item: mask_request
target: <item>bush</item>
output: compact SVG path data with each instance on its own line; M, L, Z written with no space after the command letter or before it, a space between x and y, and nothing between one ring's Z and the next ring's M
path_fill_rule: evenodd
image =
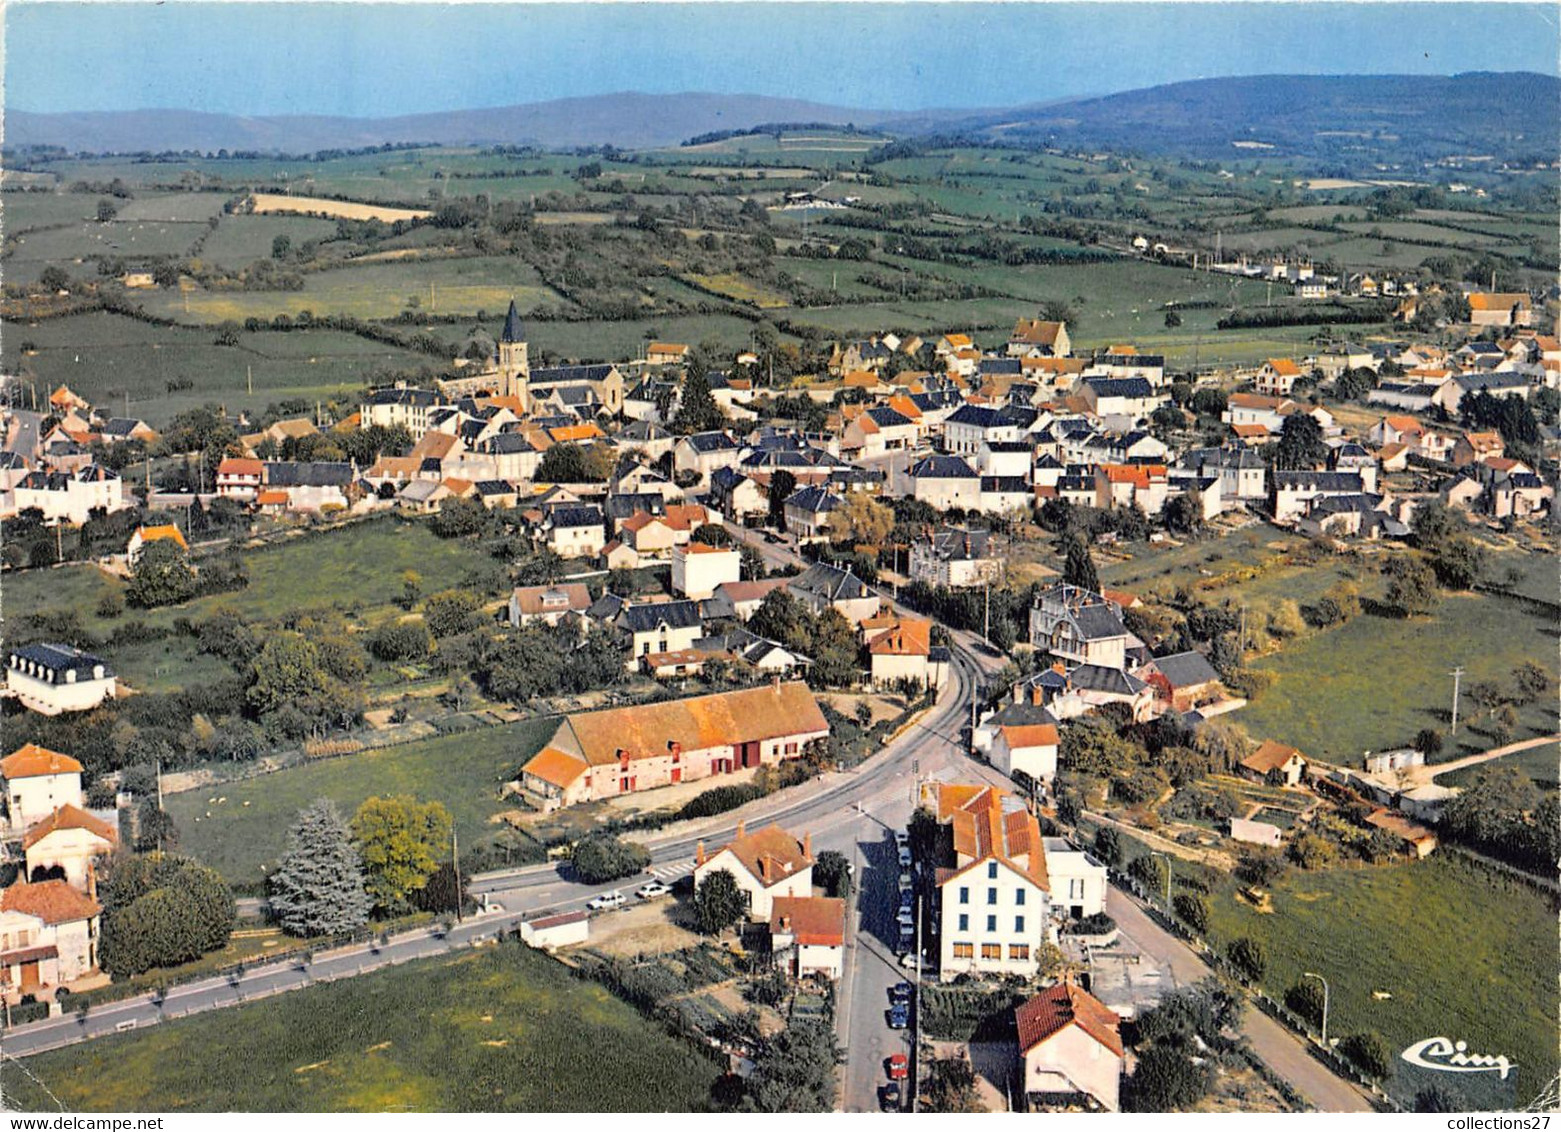
M715 787L697 795L678 810L673 820L710 816L728 811L764 796L766 792L754 783Z
M1369 1077L1381 1079L1387 1076L1391 1068L1391 1053L1381 1036L1372 1031L1348 1035L1339 1044L1339 1053Z
M1267 959L1266 950L1260 942L1249 937L1242 937L1233 941L1226 950L1226 957L1230 963L1243 978L1250 982L1257 982L1261 979L1267 968Z
M1206 932L1208 920L1208 907L1206 902L1197 895L1184 893L1175 895L1173 902L1174 915L1194 932L1201 935Z
M387 663L405 663L426 658L432 647L432 637L426 622L391 622L382 625L369 635L367 642L368 651L376 658Z
M1113 917L1103 911L1066 923L1061 930L1063 934L1090 935L1104 935L1116 929L1117 924Z
M1284 996L1285 1005L1314 1029L1320 1029L1323 1017L1324 999L1324 992L1321 984L1314 979L1303 979L1287 989Z
M637 843L623 841L611 833L603 831L590 834L575 844L572 856L574 871L579 880L587 884L602 884L642 872L650 862L650 854L643 846Z

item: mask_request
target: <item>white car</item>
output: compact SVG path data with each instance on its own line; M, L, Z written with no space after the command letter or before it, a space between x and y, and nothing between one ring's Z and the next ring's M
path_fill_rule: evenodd
M907 830L896 830L893 835L897 846L903 848L909 846L909 838Z
M624 906L626 899L620 891L615 890L611 892L602 894L588 901L587 908L594 911L612 910Z
M651 899L665 895L671 892L671 887L657 880L652 880L639 888L635 894L642 899Z
M902 846L898 852L898 863L901 868L909 868L912 864L912 857L908 847Z
M899 961L902 968L914 970L918 965L918 958L914 952L907 952Z

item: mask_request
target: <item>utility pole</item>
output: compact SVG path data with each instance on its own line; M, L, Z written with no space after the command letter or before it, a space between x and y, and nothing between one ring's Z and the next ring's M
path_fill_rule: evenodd
M984 588L984 617L983 638L988 645L991 645L990 636L990 581L988 580Z
M1461 678L1465 671L1460 664L1450 674L1454 680L1451 721L1451 733L1455 736L1458 722L1459 696L1460 692Z
M452 863L455 879L455 894L456 912L458 924L463 921L462 908L461 878L458 853L458 835L452 822Z
M252 397L253 395L253 384L252 365L246 365L247 394Z
M922 897L918 892L917 901L916 926L916 957L915 1014L911 1031L912 1049L911 1100L911 1110L913 1114L918 1111L919 1077L919 1031L922 1018L921 1003L922 969Z

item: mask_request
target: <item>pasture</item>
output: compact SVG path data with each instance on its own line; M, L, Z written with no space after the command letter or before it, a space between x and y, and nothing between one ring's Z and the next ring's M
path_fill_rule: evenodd
M511 942L414 963L29 1058L25 1066L69 1111L276 1112L565 1112L706 1111L722 1065L592 983L577 979L556 960ZM7 1066L4 1085L13 1106L25 1111L49 1112L55 1105L26 1074Z
M252 779L170 795L165 806L180 830L182 849L218 870L237 890L263 892L265 876L285 849L286 835L298 812L319 798L331 798L348 818L364 800L372 796L405 795L443 803L452 815L464 854L490 844L500 827L492 819L505 808L498 790L552 733L557 721L535 718L518 724L490 727L302 764Z
M0 362L7 372L18 373L37 387L41 399L62 382L93 403L112 407L118 413L128 411L160 427L178 412L215 401L233 411L241 407L257 410L287 397L355 400L376 373L417 368L429 362L428 357L339 331L240 332L238 347L216 346L211 329L204 327L160 327L112 313L92 312L41 321L12 323L0 341Z
M1255 667L1276 673L1279 681L1239 714L1250 734L1294 745L1316 759L1355 766L1363 752L1408 745L1421 728L1447 729L1452 693L1451 669L1459 664L1465 668L1464 691L1477 681L1492 681L1508 688L1514 667L1531 659L1546 666L1554 679L1557 635L1555 620L1517 602L1496 597L1449 594L1429 617L1402 620L1363 614L1340 627L1300 638L1278 653L1253 662ZM1446 759L1495 747L1488 720L1476 717L1475 705L1464 699L1458 736L1447 738ZM1554 700L1543 698L1521 709L1515 740L1555 730Z
M1221 885L1210 899L1210 940L1218 947L1245 935L1263 943L1269 959L1263 985L1278 998L1307 971L1320 972L1331 983L1330 1036L1374 1029L1383 1036L1394 1054L1414 1041L1438 1035L1455 1036L1481 1052L1502 1052L1517 1063L1519 1104L1536 1094L1559 1068L1555 1029L1558 1006L1556 980L1534 973L1554 969L1556 910L1532 889L1445 853L1414 863L1308 872L1293 869L1271 887L1275 912L1263 915L1235 896L1235 881Z

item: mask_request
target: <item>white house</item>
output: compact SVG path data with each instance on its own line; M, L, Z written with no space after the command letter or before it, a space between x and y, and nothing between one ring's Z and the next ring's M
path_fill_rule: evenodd
M1068 981L1047 988L1015 1009L1019 1052L1023 1062L1023 1089L1027 1107L1032 1111L1056 1107L1071 1108L1078 1106L1117 1113L1124 1056L1117 1014L1096 998Z
M740 552L735 548L721 548L691 541L685 546L674 546L671 558L671 580L673 592L699 601L711 597L718 586L739 581L741 573Z
M1084 851L1073 847L1065 838L1049 837L1043 840L1052 907L1076 920L1104 912L1108 880L1107 867Z
M537 621L556 626L568 613L583 614L592 603L588 587L583 583L557 583L559 584L517 587L513 590L508 607L508 617L510 625L517 628Z
M841 977L843 967L846 902L840 899L808 896L799 897L777 896L772 898L769 921L772 952L787 963L796 978L818 974L835 981Z
M0 777L4 780L7 817L11 829L19 832L50 815L60 806L80 807L83 803L82 765L74 758L28 743L0 761Z
M812 897L813 858L810 834L799 840L776 824L748 834L740 820L735 839L714 854L707 856L702 842L697 846L694 877L696 891L707 877L718 871L729 872L747 900L750 919L759 921L770 920L776 897Z
M116 696L116 676L101 658L62 644L39 643L19 647L9 654L6 675L6 687L29 709L48 715L89 710Z
M936 873L941 981L950 981L961 974L1035 976L1041 946L1051 940L1048 863L1037 820L1018 797L992 787L933 783L924 787L923 795L940 823L951 826L954 859Z
M50 815L28 829L23 841L27 878L33 881L62 878L80 891L91 893L93 886L90 875L97 860L112 853L118 844L118 831L107 822L74 805L61 805Z
M0 994L13 1003L25 993L51 999L56 990L96 971L100 908L96 901L60 879L33 883L17 882L0 894Z
M1036 782L1050 782L1056 777L1059 742L1059 735L1055 723L998 725L989 750L989 759L992 765L1010 777L1020 770Z

